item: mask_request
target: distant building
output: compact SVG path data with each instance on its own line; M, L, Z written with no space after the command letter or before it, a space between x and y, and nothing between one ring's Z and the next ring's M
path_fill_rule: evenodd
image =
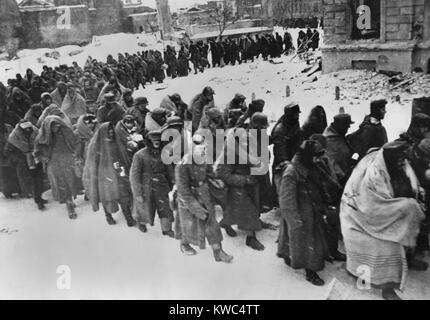
M19 6L19 12L23 22L21 36L23 46L31 48L57 46L69 44L84 44L89 42L94 35L102 35L123 32L152 32L154 27L157 14L156 10L140 4L132 4L124 5L122 0L56 0L52 1L44 0L24 0ZM139 17L139 14L151 12L151 15L143 16ZM2 4L4 0L0 0L0 5Z
M152 33L157 32L159 31L158 18L158 14L155 10L155 12L148 12L132 14L128 15L129 22L131 26L131 31L134 33Z
M261 0L236 0L236 5L238 13L239 16L244 19L252 19L261 18L264 13L264 10L263 5Z
M273 20L274 23L288 27L305 27L308 25L312 25L312 27L317 27L318 23L323 18L323 3L332 0L262 0L263 12L266 12L266 17Z
M21 28L21 19L18 6L15 0L0 0L0 47L6 48L8 46L18 46L17 36L19 36L19 32Z
M406 72L411 72L416 68L420 68L425 71L429 71L430 47L430 1L378 0L338 0L334 1L324 1L324 45L322 49L323 58L323 72L330 72L347 68L364 68L374 70L388 70Z
M175 25L178 26L183 26L196 25L194 24L200 25L204 25L210 23L210 21L211 15L210 17L211 11L209 10L204 10L197 8L193 7L185 11L176 12L177 18L175 21Z

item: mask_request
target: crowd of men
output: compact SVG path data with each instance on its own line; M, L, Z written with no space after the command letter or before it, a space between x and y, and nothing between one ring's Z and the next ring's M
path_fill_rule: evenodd
M126 55L117 62L110 56L106 65L89 58L83 72L77 64L69 68L61 67L55 70L46 67L40 77L28 70L24 78L19 75L5 86L0 83L0 186L5 198L33 198L39 210L45 210L47 202L41 194L51 188L54 200L66 205L69 219L77 219L75 200L78 195L83 195L95 211L103 209L108 225L116 224L113 214L121 210L129 227L136 227L144 233L153 225L157 213L163 236L179 239L182 253L190 256L197 253L193 246L203 249L207 242L212 247L215 260L229 263L234 258L222 249L223 229L230 238L239 236L234 226L245 234L245 244L258 252L266 248L256 236L263 229L277 229L261 219L261 215L275 209L279 214L280 223L277 254L289 267L305 270L306 280L317 286L325 285L317 273L324 268L325 262L347 261L347 270L353 275L360 276L359 265L368 265L371 269L371 284L381 288L385 299L398 299L395 289L403 289L407 267L425 271L429 265L418 259L420 252L429 249L427 212L429 175L430 152L430 115L415 112L409 130L393 142L388 142L386 131L382 123L386 112L386 100L372 101L370 110L357 131L347 134L353 121L344 111L335 116L329 125L323 106L313 107L305 124L300 126L300 105L293 102L286 105L282 116L271 131L268 144L273 145L272 170L253 175L253 169L261 165L250 151L248 136L252 131L264 136L269 126L264 100L256 99L247 104L245 95L237 93L224 109L216 105L212 87L206 87L187 104L178 93L165 96L156 108L148 109L149 101L143 96L133 97L133 92L123 81L131 74L118 72L119 64L135 59L135 55ZM208 148L209 139L216 138L220 129L225 133L221 144L214 143L215 148ZM263 143L264 139L257 139L259 154L270 147ZM173 131L179 133L166 142L162 135ZM342 236L347 255L337 250ZM218 204L222 210L222 219L218 222L215 208ZM230 147L234 150L234 161L227 160ZM199 156L213 161L195 162ZM170 164L165 161L166 155L175 158Z

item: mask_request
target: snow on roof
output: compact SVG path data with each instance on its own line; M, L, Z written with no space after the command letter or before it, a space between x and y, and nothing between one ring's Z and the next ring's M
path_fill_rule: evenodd
M50 6L54 6L54 4L52 2L44 0L23 0L18 3L20 7L33 6L46 6L44 7Z
M134 17L143 16L147 16L151 15L158 14L157 11L152 11L154 12L147 12L132 14L128 15L128 17Z
M241 28L235 29L225 30L222 36L231 36L233 35L244 34L262 32L272 32L273 29L268 27L252 27L248 28ZM216 31L212 32L202 33L196 34L191 37L191 40L203 39L208 38L218 37L220 32Z
M24 12L35 11L44 11L57 10L63 8L87 8L87 6L85 5L75 5L67 6L63 5L63 6L40 6L29 6L19 7L20 11Z

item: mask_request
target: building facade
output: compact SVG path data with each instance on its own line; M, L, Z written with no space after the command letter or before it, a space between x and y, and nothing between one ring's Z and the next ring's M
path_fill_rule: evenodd
M90 42L94 35L103 35L121 32L153 32L154 28L158 30L158 20L157 10L138 3L124 5L122 0L24 0L19 6L18 14L21 19L20 25L21 31L21 46L27 48L52 47L70 44L76 44L81 45ZM1 5L4 0L0 0ZM143 13L152 13L147 15Z
M0 48L4 48L9 45L12 45L13 40L18 36L19 29L21 26L21 19L18 6L15 0L0 0Z
M388 70L406 72L410 72L418 68L428 72L430 55L430 1L424 0L324 0L324 45L322 49L323 57L323 72L329 72L349 68L365 68L375 70Z

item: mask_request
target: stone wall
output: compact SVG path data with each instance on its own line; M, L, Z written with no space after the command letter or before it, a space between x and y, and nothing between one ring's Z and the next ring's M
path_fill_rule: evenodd
M178 18L176 22L179 27L184 26L192 25L196 24L201 25L208 24L211 18L211 12L208 10L201 10L199 11L195 11L183 12L178 14Z
M157 12L152 12L154 13L147 13L133 14L128 16L129 22L131 26L131 32L136 33L140 33L144 32L146 33L150 33L158 31L158 16Z
M323 49L323 72L329 72L351 67L356 61L375 62L377 70L392 70L406 72L410 72L416 68L420 68L427 71L430 57L430 1L420 0L380 0L380 36L373 39L366 39L352 40L353 26L356 22L350 4L350 0L324 0L324 44Z
M86 6L85 5L69 7L71 15L70 23L70 28L66 29L59 28L57 25L57 21L61 14L57 10L62 7L56 8L50 8L35 10L22 10L21 15L23 23L23 42L26 48L49 47L60 46L70 44L81 44L89 42L92 36L88 9Z
M123 24L125 23L126 19L123 14L122 9L123 4L121 0L93 0L94 4L94 9L89 9L90 19L92 31L92 35L103 35L115 33L119 32L123 30Z
M49 8L25 7L21 7L20 11L23 23L23 30L22 35L23 41L22 45L29 48L61 46L68 44L82 44L87 43L91 40L93 35L103 35L127 31L132 32L132 27L127 28L127 11L123 10L122 0L76 0L70 3L83 3L79 5L71 5ZM64 29L58 28L57 21L65 7L70 8L71 15L70 20L70 28ZM145 8L131 8L132 12L139 12ZM69 3L64 0L57 0L56 4Z
M19 9L15 1L16 0L0 0L0 47L6 46L11 39L15 37L18 30L21 26L21 20L20 16Z
M424 23L425 11L425 6L429 6L430 3L424 4L425 0L381 0L381 41L408 41L412 39L414 27L418 27ZM354 23L349 0L323 0L324 16L325 43L347 43L351 38L352 23Z
M268 7L268 12L270 16L274 16L278 15L279 8L283 8L283 12L280 13L287 19L292 18L298 19L299 18L308 18L316 16L321 18L323 11L323 0L270 0L268 1L263 1L263 6Z

